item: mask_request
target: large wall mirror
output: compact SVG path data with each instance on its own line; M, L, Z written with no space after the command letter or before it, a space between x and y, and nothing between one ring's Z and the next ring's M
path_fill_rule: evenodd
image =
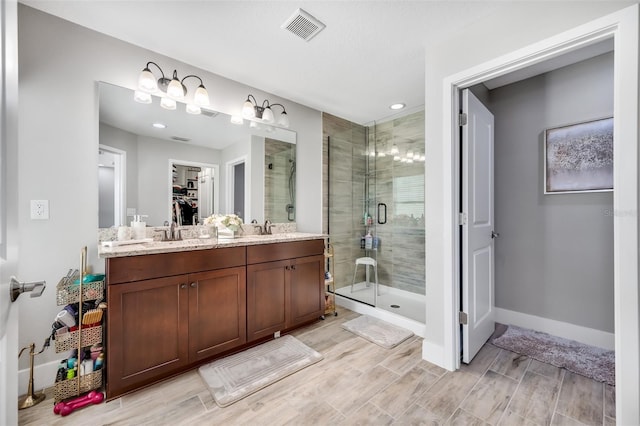
M228 115L204 108L199 116L186 113L184 104L178 103L176 110L161 109L159 98L154 96L151 104L135 103L133 90L106 83L99 82L99 189L99 226L102 228L127 224L133 215L146 215L145 220L149 226L162 226L165 222L174 220L185 225L195 223L214 213L236 213L246 222L256 220L260 223L267 219L273 222L290 222L295 220L296 146L296 135L294 131L278 128L252 127L247 120L242 124L232 124Z

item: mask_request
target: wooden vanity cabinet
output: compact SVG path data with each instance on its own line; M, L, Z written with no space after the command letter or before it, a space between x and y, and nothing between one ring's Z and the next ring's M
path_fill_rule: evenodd
M246 247L235 247L222 249L115 258L107 259L107 293L109 312L107 319L107 398L111 399L127 392L177 373L197 362L242 345L246 342ZM155 278L158 274L173 274L177 275Z
M260 245L247 247L247 340L252 341L272 335L278 331L284 331L320 318L324 311L324 302L323 287L324 277L323 256L324 244L322 240L303 241Z
M278 331L287 331L320 318L324 312L324 240L314 240L144 255L107 258L106 263L108 308L106 354L107 396L109 400L194 367L224 354L250 346Z

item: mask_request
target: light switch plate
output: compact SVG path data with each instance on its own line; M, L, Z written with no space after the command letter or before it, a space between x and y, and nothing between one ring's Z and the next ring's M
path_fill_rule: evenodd
M49 220L49 200L31 200L30 202L31 209L30 207L31 217L32 220Z

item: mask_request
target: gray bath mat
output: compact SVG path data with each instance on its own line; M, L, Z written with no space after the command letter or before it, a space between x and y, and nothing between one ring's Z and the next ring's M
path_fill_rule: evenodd
M233 355L212 362L199 368L199 373L207 385L217 404L221 407L227 406L241 399L302 369L319 361L323 358L321 354L310 348L292 336L287 335Z
M361 316L342 324L343 328L378 345L387 349L391 349L414 335L413 332L366 315Z
M503 334L493 340L492 344L501 348L527 356L542 362L556 366L610 385L615 385L615 352L540 332L509 325Z

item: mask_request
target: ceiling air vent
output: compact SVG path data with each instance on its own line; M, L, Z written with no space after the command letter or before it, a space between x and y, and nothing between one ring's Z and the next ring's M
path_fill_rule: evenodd
M297 9L294 14L280 27L287 30L306 41L310 40L321 31L325 28L325 25L314 17L302 9Z
M192 139L176 136L171 136L170 139L181 142L188 142Z
M216 111L209 110L205 109L201 109L201 115L212 118L216 117L219 113Z

